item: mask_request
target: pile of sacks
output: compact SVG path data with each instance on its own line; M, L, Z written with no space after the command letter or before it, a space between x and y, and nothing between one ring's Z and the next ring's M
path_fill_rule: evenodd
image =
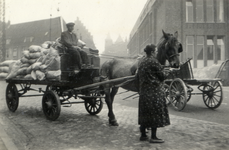
M6 61L5 61L1 63L0 64L0 78L6 78L10 71L10 67L13 65L11 64L15 62L15 60L8 60Z
M216 75L221 65L222 64L213 64L213 65L201 68L194 68L193 71L194 78L201 79L201 78L203 79L210 78L212 78L210 79L215 78Z
M28 50L24 50L23 53L23 57L19 60L11 64L10 70L6 78L7 79L11 79L17 77L17 78L21 78L35 80L46 80L44 79L53 80L57 80L59 79L61 74L60 67L60 58L57 50L56 50L51 46L49 45L53 44L49 42L45 42L40 46L34 45L30 46Z

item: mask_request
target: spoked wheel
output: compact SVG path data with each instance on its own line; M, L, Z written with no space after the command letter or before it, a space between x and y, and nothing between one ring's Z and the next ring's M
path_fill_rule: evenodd
M211 109L215 109L219 107L221 104L223 99L223 95L222 84L220 81L215 81L217 82L211 82L204 86L203 89L203 100L206 106Z
M165 94L166 104L167 106L171 104L169 96L169 85L168 84L164 84L164 88Z
M48 92L47 90L43 96L42 100L42 104L43 112L47 119L50 120L54 121L55 120L59 117L61 109L60 101L58 96L54 91L50 90Z
M91 93L90 96L92 97L85 99L85 107L88 113L92 115L96 115L97 114L102 110L103 106L102 98L97 96L100 96L100 94L95 93Z
M186 85L187 89L187 103L191 98L191 94L193 90L190 86Z
M177 78L173 80L170 85L169 90L169 95L170 101L175 109L176 110L180 111L184 109L186 105L187 101L187 91L186 86L182 80L178 78Z
M5 93L6 97L6 102L9 110L13 112L15 112L17 110L19 102L19 97L17 88L15 84L9 83L7 86L6 91L6 95Z

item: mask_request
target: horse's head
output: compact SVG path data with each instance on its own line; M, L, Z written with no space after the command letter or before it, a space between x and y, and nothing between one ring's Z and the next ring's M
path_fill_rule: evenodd
M158 44L158 53L157 57L159 62L163 65L165 65L165 62L167 59L171 67L178 68L180 64L179 55L179 53L183 51L182 46L183 45L179 42L178 41L178 32L176 31L173 36L173 34L165 33L162 29L163 35L163 36L161 40Z

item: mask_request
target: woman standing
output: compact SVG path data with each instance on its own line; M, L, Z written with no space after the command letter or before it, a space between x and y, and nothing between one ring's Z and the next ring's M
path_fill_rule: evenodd
M163 71L163 68L156 58L157 53L155 45L151 44L152 45L147 45L145 49L143 50L145 51L147 56L140 62L137 75L139 83L139 118L138 120L140 127L141 134L140 141L144 141L148 140L148 138L146 134L146 128L151 128L151 136L150 143L162 143L165 141L161 139L158 139L156 135L157 129L159 127L163 127L169 125L170 125L170 121L168 112L164 93L163 88L164 81L167 75L168 74Z

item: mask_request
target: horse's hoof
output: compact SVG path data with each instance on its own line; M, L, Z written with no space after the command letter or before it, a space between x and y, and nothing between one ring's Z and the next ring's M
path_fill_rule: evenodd
M109 120L109 124L112 126L119 126L119 124L118 124L116 119L112 120Z

